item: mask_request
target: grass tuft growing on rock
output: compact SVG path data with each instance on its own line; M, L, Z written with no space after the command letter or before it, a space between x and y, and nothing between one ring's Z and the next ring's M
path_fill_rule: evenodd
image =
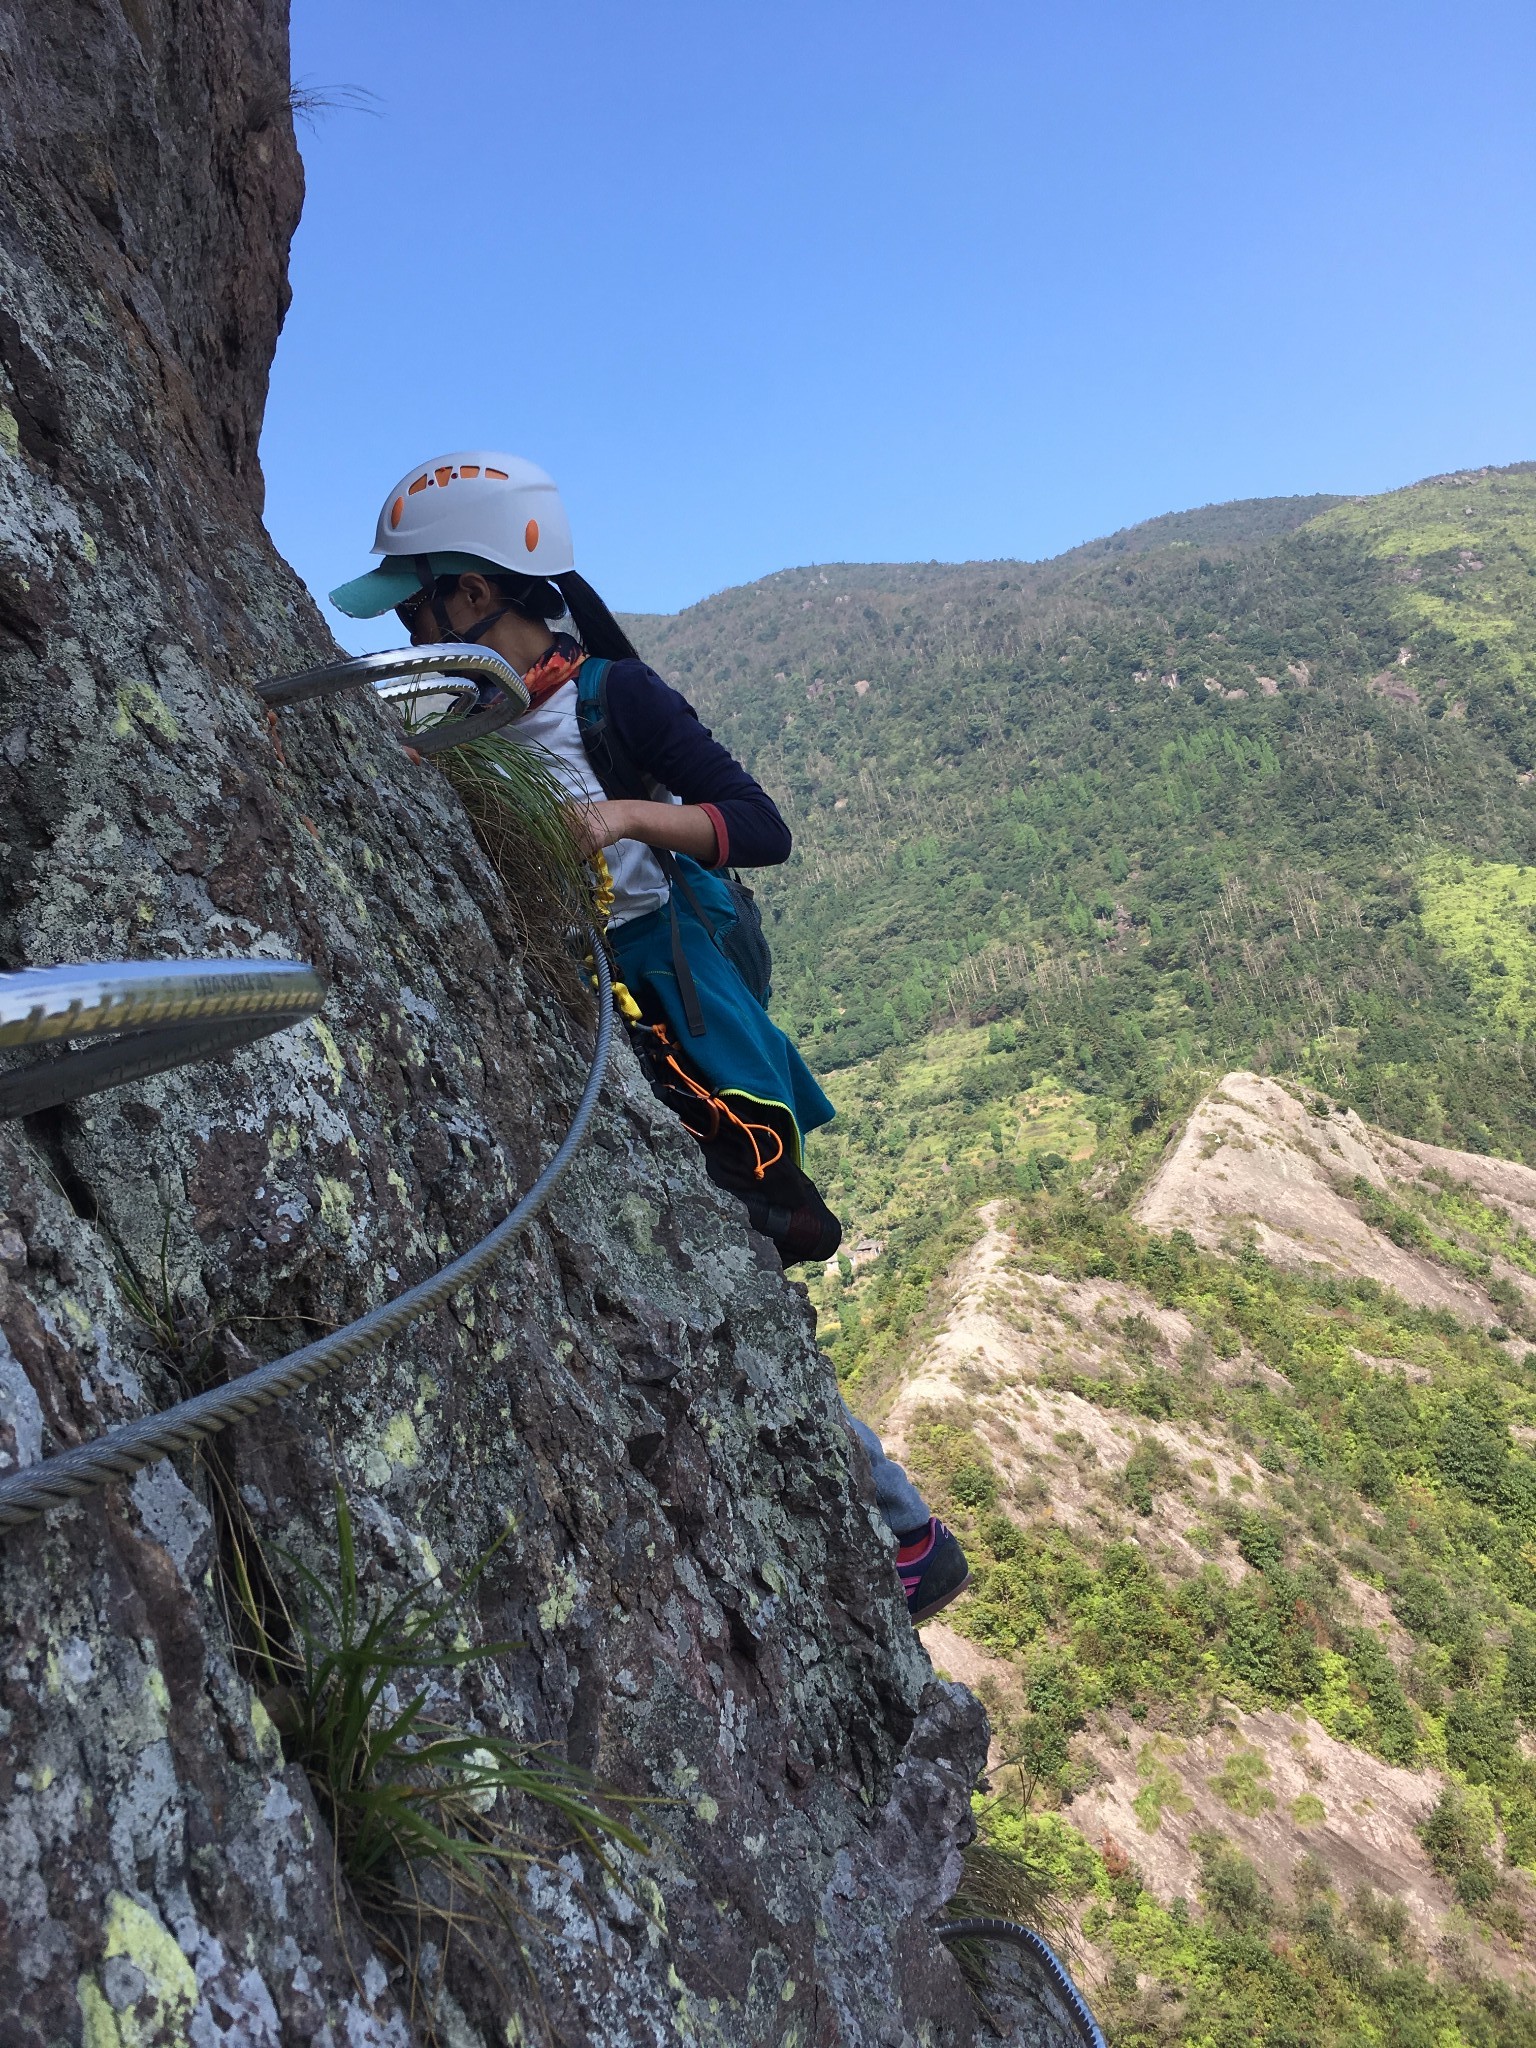
M593 881L567 823L569 795L538 751L496 733L447 750L437 763L462 803L476 838L502 884L525 953L548 982L567 1000L587 1003L591 997L569 939L573 928L592 915Z
M648 1843L626 1817L637 1802L602 1788L545 1749L485 1728L464 1729L442 1718L440 1675L488 1664L520 1646L506 1641L469 1642L462 1626L467 1599L507 1539L490 1544L454 1589L440 1592L436 1572L393 1597L368 1593L360 1579L351 1512L338 1486L334 1572L327 1576L283 1552L298 1589L292 1605L283 1600L247 1522L227 1547L225 1575L250 1664L287 1756L302 1765L333 1837L336 1879L347 1883L375 1942L397 1960L409 1983L413 2018L434 2041L435 1985L423 1981L428 1969L439 1983L454 1940L468 1942L485 1970L497 1974L481 1933L500 1933L532 1979L523 1937L533 1924L520 1903L517 1879L526 1868L551 1868L572 1848L586 1853L623 1889L615 1850L646 1856Z

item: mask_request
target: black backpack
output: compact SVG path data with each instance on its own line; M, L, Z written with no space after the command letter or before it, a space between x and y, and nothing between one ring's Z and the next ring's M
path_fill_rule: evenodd
M735 910L735 922L721 929L706 913L689 878L688 869L700 870L687 856L653 848L672 891L680 891L720 951L732 963L750 993L766 1008L771 994L772 957L754 893L733 869L721 878ZM612 800L667 800L670 793L635 764L621 745L609 718L607 690L611 661L589 656L578 672L577 723L584 750L605 794ZM671 910L673 956L691 1035L702 1036L706 1029L683 951L675 906Z

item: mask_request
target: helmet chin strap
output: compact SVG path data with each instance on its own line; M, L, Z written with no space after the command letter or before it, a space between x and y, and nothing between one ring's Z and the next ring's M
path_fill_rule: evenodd
M417 574L430 592L429 605L441 644L477 644L492 626L516 607L506 602L467 631L460 631L451 626L439 587L441 580L433 571L428 556L413 557Z
M474 644L479 642L490 628L507 615L518 611L517 605L509 600L464 632L453 628L447 617L445 603L438 586L441 580L432 571L429 557L419 556L413 558L416 571L430 591L429 605L441 644ZM499 690L481 683L482 697L500 695Z

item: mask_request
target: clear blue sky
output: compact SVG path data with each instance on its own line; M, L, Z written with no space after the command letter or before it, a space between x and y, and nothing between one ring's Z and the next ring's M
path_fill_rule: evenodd
M1151 514L1236 496L1385 489L1440 470L1536 457L1536 13L1527 0L1288 0L1285 6L1042 0L645 0L294 0L294 77L374 94L373 112L337 108L300 131L309 185L263 444L272 534L317 594L367 566L377 506L402 470L443 448L487 444L527 455L554 473L571 507L579 566L617 608L675 609L724 586L804 561L1039 557ZM386 630L343 626L346 645L391 644Z

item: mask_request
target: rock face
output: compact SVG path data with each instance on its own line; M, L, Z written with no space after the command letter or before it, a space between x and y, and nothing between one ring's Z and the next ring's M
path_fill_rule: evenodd
M1136 1218L1156 1231L1186 1230L1205 1249L1219 1249L1232 1234L1248 1232L1268 1260L1292 1268L1312 1266L1375 1279L1409 1301L1497 1324L1501 1316L1482 1286L1412 1246L1395 1242L1361 1213L1358 1186L1388 1194L1431 1173L1464 1186L1528 1232L1536 1225L1536 1171L1522 1164L1424 1144L1366 1125L1355 1111L1316 1113L1276 1080L1234 1071L1197 1105L1179 1139L1136 1204ZM1536 1284L1516 1266L1495 1258L1489 1274L1536 1301Z
M970 1695L937 1682L912 1634L804 1301L715 1190L621 1048L590 1141L548 1212L487 1283L374 1358L233 1430L213 1447L0 1538L0 1966L7 2044L633 2042L959 2043L972 2039L968 1995L925 1925L953 1888L986 1731ZM443 779L409 762L372 701L336 700L267 722L248 685L331 652L314 610L262 531L256 441L299 197L281 0L62 0L45 10L0 0L0 966L217 953L312 959L332 983L323 1022L0 1131L0 1463L28 1462L354 1317L482 1236L546 1159L580 1092L590 1033L520 969L506 905ZM528 1735L612 1785L648 1797L649 1858L538 1857L520 1885L526 1971L499 1928L426 1955L416 1989L354 1910L304 1770L286 1758L228 1628L231 1543L264 1551L275 1589L293 1594L297 1558L336 1580L335 1484L350 1500L365 1588L396 1595L439 1565L450 1583L511 1528L469 1597L466 1635L515 1647L435 1678L432 1711L454 1727Z

